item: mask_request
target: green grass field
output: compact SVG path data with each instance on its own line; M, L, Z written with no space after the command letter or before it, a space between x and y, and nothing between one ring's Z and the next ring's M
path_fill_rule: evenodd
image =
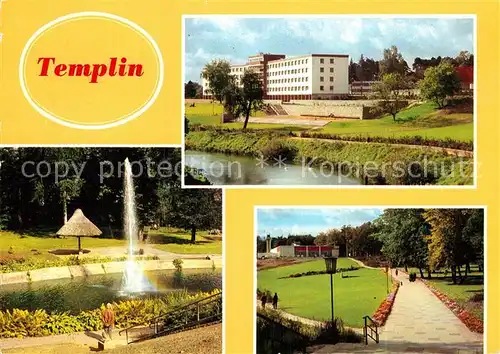
M40 232L40 234L33 232L23 234L7 231L0 231L0 250L9 250L10 247L13 247L14 252L30 251L32 249L36 249L40 251L61 248L70 248L75 249L78 245L77 238L75 237L57 238L48 236L46 232ZM108 238L84 237L81 242L83 248L94 248L116 246L120 246L125 244L125 240L120 240Z
M331 122L317 132L337 134L356 135L383 136L392 136L396 137L405 136L419 136L438 139L453 138L451 139L466 141L473 140L473 115L470 113L457 113L445 114L438 110L434 103L428 102L423 104L414 106L404 110L397 114L397 122L394 122L392 116L388 115L378 119Z
M155 248L170 252L182 254L222 254L222 239L214 238L205 231L198 231L196 237L196 243L191 245L190 240L191 236L189 232L181 230L170 230L162 228L158 231L151 231L149 235L150 243L153 243Z
M279 307L285 311L303 317L320 320L327 320L331 317L330 296L330 275L319 275L280 279L294 273L299 273L314 270L325 270L324 260L318 260L294 265L263 270L258 272L257 279L257 287L262 290L267 290L278 293L279 299ZM344 273L349 278L342 278L340 274L334 275L334 300L335 316L341 318L348 327L363 327L363 316L373 314L381 303L387 294L387 277L381 270L362 268L361 269ZM339 258L337 268L344 268L352 265L357 267L357 263L345 258Z
M24 234L7 231L0 231L0 260L3 255L8 255L9 249L16 256L21 256L25 258L48 259L46 260L57 259L57 256L47 252L53 249L77 249L78 243L75 237L60 238L50 237L51 233L41 231L38 233L35 231ZM157 231L150 231L149 243L154 247L163 250L175 253L184 254L222 254L222 240L210 236L207 231L201 231L197 232L197 241L194 245L190 243L190 233L183 230L162 228ZM94 248L125 246L126 240L108 238L84 237L81 242L84 249ZM41 254L35 254L30 250L37 250Z

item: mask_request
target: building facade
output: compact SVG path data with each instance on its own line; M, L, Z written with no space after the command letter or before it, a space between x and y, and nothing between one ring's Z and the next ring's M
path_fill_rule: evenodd
M279 54L261 54L249 57L247 63L242 65L231 65L231 74L236 76L236 81L239 85L245 70L251 70L259 74L264 92L264 99L285 101L311 99L332 99L339 96L349 94L348 70L349 64L349 56L341 54L313 54L289 57ZM203 91L204 98L209 98L207 81L202 78Z

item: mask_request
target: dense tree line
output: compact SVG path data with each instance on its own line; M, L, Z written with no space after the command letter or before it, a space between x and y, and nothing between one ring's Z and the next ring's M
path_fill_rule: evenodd
M127 157L131 162L134 179L138 218L142 225L158 224L175 226L191 230L201 228L221 228L221 203L220 190L182 190L180 175L180 149L162 148L89 148L8 148L0 149L0 225L4 228L21 231L38 228L58 229L75 210L80 207L87 216L103 230L121 229L123 222L123 185L124 161Z
M449 269L454 283L462 283L470 272L470 264L477 264L482 271L484 265L484 211L480 209L386 209L381 216L374 220L358 226L345 225L339 228L333 228L319 233L315 238L311 235L273 238L273 248L278 245L295 243L303 245L312 244L339 247L340 255L360 258L381 257L387 261L392 267L417 268L421 277L431 278L434 271ZM259 237L257 243L259 252L265 252L265 237Z
M203 89L201 85L199 83L189 80L188 82L184 84L184 97L187 98L202 98L203 93Z
M426 68L435 67L444 62L448 63L454 67L474 66L474 55L467 51L462 51L455 57L439 57L426 58L416 57L411 67L411 69L396 46L392 46L383 50L383 58L379 60L375 60L372 58L368 58L361 54L360 59L356 62L351 59L349 67L349 82L358 81L376 81L381 79L384 74L389 74L398 73L413 82L423 79Z
M274 248L280 246L296 244L297 245L315 245L315 237L309 234L307 235L294 235L274 237L271 238L271 247ZM261 235L257 237L257 252L262 253L266 252L266 235Z

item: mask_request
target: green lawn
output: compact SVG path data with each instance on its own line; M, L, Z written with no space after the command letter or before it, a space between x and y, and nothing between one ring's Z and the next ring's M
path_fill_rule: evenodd
M189 107L189 104L185 105L185 114L191 124L216 125L222 125L226 128L231 129L242 129L244 123L240 122L227 123L223 124L220 121L223 108L219 103L210 104L212 103L196 103L196 107ZM261 129L295 131L300 131L310 129L306 126L289 126L281 124L272 124L250 123L246 126L250 129ZM267 115L263 112L259 111L251 114L251 117L262 117Z
M182 254L222 254L222 239L214 238L205 231L198 231L196 237L196 243L194 244L190 243L191 236L189 231L161 228L159 231L151 231L149 234L149 242L154 244L154 247L158 249L170 252Z
M280 299L279 306L284 311L303 317L321 320L326 320L331 317L330 296L330 275L303 276L298 278L279 279L294 273L299 273L311 270L325 270L324 259L288 266L263 270L258 272L257 279L257 285L259 289L278 293ZM363 321L362 317L366 315L372 316L387 294L386 276L381 270L362 268L361 269L344 273L348 278L341 278L341 274L334 275L334 299L335 317L341 317L347 326L356 327L362 327ZM357 267L357 263L345 258L339 258L337 268L345 268L352 265Z
M12 245L14 252L30 251L32 248L41 251L59 248L77 248L78 244L76 237L59 238L51 237L47 232L40 232L38 235L36 232L23 234L7 231L0 231L0 250L8 250ZM125 240L120 240L108 238L86 237L81 239L82 248L92 248L116 246L120 246L125 244Z
M450 138L465 141L473 140L473 114L469 113L456 113L446 114L438 110L434 103L428 102L423 104L414 106L404 110L397 114L397 122L394 122L392 116L388 115L378 119L339 121L330 123L317 132L337 134L356 135L385 136L421 136L429 138L441 139Z

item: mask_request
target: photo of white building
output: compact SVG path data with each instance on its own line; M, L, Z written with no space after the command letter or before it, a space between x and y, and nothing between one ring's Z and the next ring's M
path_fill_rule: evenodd
M349 94L349 54L312 54L297 56L287 56L279 54L267 54L261 53L254 56L250 56L246 64L231 64L231 74L235 76L238 84L245 70L253 70L261 76L264 92L264 99L271 100L280 100L286 102L292 100L331 99L340 96ZM203 87L203 96L206 98L210 97L207 80L202 79Z

